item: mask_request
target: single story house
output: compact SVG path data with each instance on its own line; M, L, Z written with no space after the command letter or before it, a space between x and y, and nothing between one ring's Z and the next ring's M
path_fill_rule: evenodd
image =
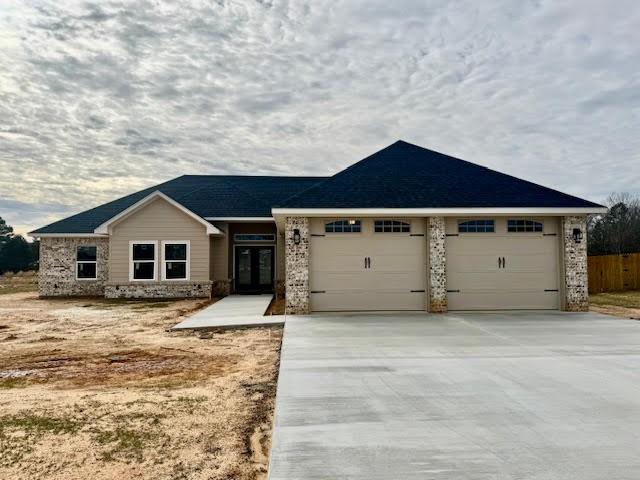
M204 297L243 293L286 292L286 307L289 314L303 314L315 311L420 310L439 312L450 310L551 309L580 311L588 309L587 278L586 215L605 211L603 206L402 141L396 142L331 177L302 177L199 175L182 176L59 221L30 233L41 240L40 296L104 295L109 298L165 297Z

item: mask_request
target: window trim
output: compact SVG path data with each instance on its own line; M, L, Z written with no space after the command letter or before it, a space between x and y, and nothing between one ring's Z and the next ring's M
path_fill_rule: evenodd
M98 249L97 245L86 244L88 245L76 245L76 250L75 273L75 281L96 281L98 278L98 260L97 262L98 254ZM78 260L78 249L81 247L96 247L96 261ZM78 275L78 268L79 264L91 264L91 263L95 264L96 268L95 269L95 277L88 277L80 278Z
M363 230L362 219L358 218L346 218L342 217L340 218L336 218L324 221L324 233L327 234L336 235L345 234L349 235L358 234L362 234ZM334 232L327 231L327 226L330 224L334 224L337 222L347 222L348 225L352 225L348 223L350 220L354 220L354 226L356 223L359 227L359 231L346 231L338 232L332 231Z
M534 218L512 217L506 217L506 232L509 234L515 234L513 233L522 234L543 234L545 230L544 221L539 220ZM538 230L525 231L527 230L520 231L514 230L509 230L509 221L525 221L525 229L526 227L526 222L532 222L534 228L536 223L541 225L542 229L538 231Z
M457 233L460 234L496 234L496 220L493 218L457 218L456 221L456 225ZM474 222L481 221L492 221L493 231L477 231L473 232L465 231L460 231L460 224L468 222Z
M162 260L160 262L162 269L161 275L162 281L174 282L189 281L190 279L190 240L163 240L161 243ZM167 260L166 258L165 245L175 245L178 244L186 244L186 260ZM185 269L185 278L166 278L166 266L167 262L183 262L186 264Z
M158 240L129 240L129 282L153 282L157 281L158 275ZM133 246L141 244L154 244L154 260L133 261ZM153 263L154 267L154 274L152 279L134 279L134 264L137 263Z
M394 218L373 218L373 234L411 234L412 226L411 220L402 219ZM407 231L384 231L384 222L400 222L399 226L401 230L405 226L409 226ZM376 231L376 222L383 222L383 226L382 224L383 231ZM391 228L393 229L394 225L392 223Z

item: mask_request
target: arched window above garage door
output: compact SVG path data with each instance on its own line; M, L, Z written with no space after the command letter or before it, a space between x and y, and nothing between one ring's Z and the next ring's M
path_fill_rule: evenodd
M379 233L410 233L411 229L411 224L407 222L396 220L374 220L374 232Z
M338 220L326 223L325 224L325 233L361 233L361 220L343 219L345 220Z
M507 232L543 232L543 223L538 221L525 219L507 219Z
M474 220L458 221L458 233L491 233L495 232L495 223L493 219L477 219L479 220Z

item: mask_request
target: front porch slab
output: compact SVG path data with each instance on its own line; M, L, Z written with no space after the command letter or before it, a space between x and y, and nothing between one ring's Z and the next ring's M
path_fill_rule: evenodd
M172 330L216 328L280 324L284 324L284 316L277 315L269 316L264 315L273 297L272 293L261 295L234 295L228 296L200 311L172 328Z

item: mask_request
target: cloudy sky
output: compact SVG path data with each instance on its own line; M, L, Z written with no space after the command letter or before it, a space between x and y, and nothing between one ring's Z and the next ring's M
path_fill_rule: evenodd
M122 195L185 173L293 174L331 174L398 139L402 139L600 202L612 191L640 192L640 9L636 1L544 0L456 1L323 0L301 1L257 0L96 2L4 0L0 3L0 215L22 232Z

